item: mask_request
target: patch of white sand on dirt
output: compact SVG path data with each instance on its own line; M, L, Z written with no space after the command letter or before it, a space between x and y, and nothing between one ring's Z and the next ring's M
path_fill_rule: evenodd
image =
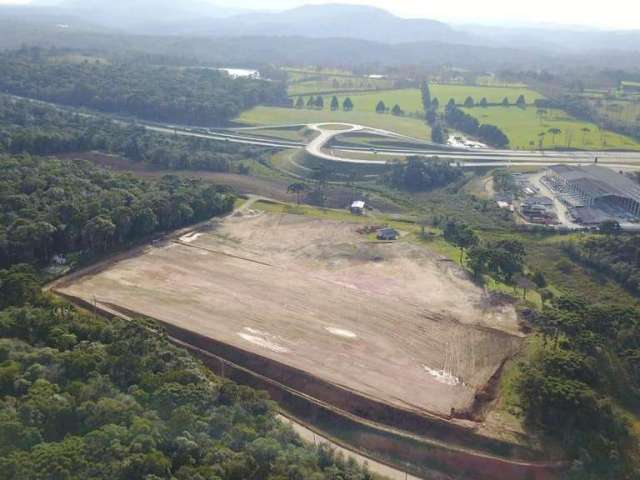
M356 334L348 330L339 328L330 327L326 327L326 330L333 335L338 336L344 338L353 339L358 338Z
M191 243L195 241L204 234L197 232L190 232L180 237L180 241L186 243Z
M443 370L439 370L433 369L425 365L424 364L424 369L437 381L440 383L451 386L458 386L461 382L459 378L454 376L449 372Z
M278 337L274 336L262 331L248 327L244 327L245 332L238 332L238 336L251 343L260 347L279 353L287 353L291 351L287 348L282 346L277 343Z

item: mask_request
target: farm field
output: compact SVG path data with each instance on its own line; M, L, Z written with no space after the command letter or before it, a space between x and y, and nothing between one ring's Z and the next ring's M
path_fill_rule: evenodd
M476 103L486 96L488 103L500 103L506 96L511 103L515 103L517 99L520 95L524 95L527 104L533 104L535 100L545 98L542 94L525 87L476 86L433 84L430 87L432 98L438 98L441 106L445 106L450 98L454 98L457 104L463 104L466 98L470 95Z
M541 94L523 87L498 87L451 85L443 85L431 84L430 89L432 98L438 98L441 110L452 97L461 106L467 97L471 96L477 104L484 97L491 103L501 103L506 96L511 103L515 103L520 94L524 95L527 103L532 104L537 99L544 98ZM419 89L394 89L392 90L383 90L372 92L343 92L336 95L341 103L348 95L353 101L355 111L362 111L375 112L376 105L381 99L389 109L398 104L406 113L423 112L421 93ZM323 95L326 108L330 103L332 95Z
M510 148L515 149L539 149L540 133L544 132L542 148L546 149L571 147L579 149L592 150L622 149L631 150L640 150L640 145L632 139L609 131L602 131L594 124L577 120L560 110L549 109L547 115L539 118L536 108L521 109L516 107L503 107L494 106L485 108L476 107L464 110L478 119L481 123L494 124L504 131L511 141ZM553 128L561 129L561 133L557 134L554 142L553 135L548 131ZM582 128L588 128L589 132L583 132Z
M392 88L393 84L393 80L385 79L369 78L365 76L352 74L351 72L337 69L324 69L320 71L313 69L285 69L288 75L290 84L289 89L289 95L297 95L321 92L348 91L388 89Z
M343 77L330 77L326 78L313 80L302 80L290 83L288 90L289 95L293 96L304 95L321 92L358 91L391 89L393 85L391 81L387 80L370 79L362 77L345 78Z
M355 110L350 112L339 111L333 112L327 108L323 110L270 107L258 107L242 113L234 122L255 126L260 126L311 123L353 123L391 131L405 135L427 140L430 136L430 129L424 122L416 118L404 117L396 117L389 114L378 114L374 111L368 112Z
M389 404L415 411L449 415L451 408L462 409L471 406L477 390L489 380L506 358L517 352L522 342L513 305L497 302L468 279L457 265L412 242L376 243L357 233L358 223L293 215L250 211L244 215L213 221L210 225L144 251L56 287L61 293L109 308L148 316L201 334L249 352L289 365L335 384Z

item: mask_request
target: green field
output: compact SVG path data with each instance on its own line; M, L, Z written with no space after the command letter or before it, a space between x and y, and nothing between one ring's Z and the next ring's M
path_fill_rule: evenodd
M448 102L450 98L454 98L457 104L463 104L468 95L472 97L477 104L484 96L489 103L500 103L506 96L511 103L515 103L517 99L520 95L524 95L527 104L533 104L535 100L545 98L541 94L525 87L476 86L454 85L430 85L432 98L438 98L442 107Z
M441 108L445 106L449 99L453 98L457 104L462 105L467 97L471 96L477 103L484 97L490 103L499 103L506 97L514 104L520 94L524 95L527 103L531 104L537 99L544 98L540 94L526 88L514 87L484 87L457 85L430 85L432 98L438 98ZM381 99L389 109L398 104L406 113L423 112L422 97L419 89L396 89L375 91L342 93L337 95L341 103L348 95L352 100L357 111L374 111L377 104ZM330 103L332 95L323 95L325 106ZM309 95L307 91L306 101Z
M323 69L319 71L311 68L295 69L285 69L289 78L289 94L293 96L317 93L345 91L354 91L388 89L393 88L393 81L388 79L373 79L366 76L353 74L347 71L336 69Z
M430 138L430 129L424 122L415 118L405 117L397 117L387 114L378 114L374 112L359 111L355 110L350 112L339 111L333 112L326 107L322 110L299 109L271 107L257 107L251 110L244 112L233 121L251 126L270 125L278 125L312 123L353 123L387 130L417 138L426 139Z
M640 150L640 145L632 139L612 132L600 130L597 125L577 120L571 117L563 111L550 109L545 117L538 116L536 108L530 107L523 109L515 107L492 107L484 108L477 107L463 110L476 117L482 123L497 125L511 140L510 149L538 149L540 145L540 133L544 132L542 148L546 149L561 148L573 148L589 150L606 149L617 149ZM553 136L548 130L556 127L562 131L555 136L555 144ZM582 128L588 128L589 132L583 132Z
M393 87L391 80L370 79L362 77L354 77L350 78L340 77L328 77L320 79L298 81L290 83L288 90L290 96L306 95L318 92L362 91L379 90L389 89Z

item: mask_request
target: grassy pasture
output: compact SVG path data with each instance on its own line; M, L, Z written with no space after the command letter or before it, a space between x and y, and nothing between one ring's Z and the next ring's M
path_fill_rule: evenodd
M290 86L289 87L289 95L302 95L323 92L352 91L388 89L392 88L393 84L392 80L386 79L373 79L366 76L356 75L348 71L337 69L325 69L319 70L308 68L291 68L285 70L288 74Z
M574 119L563 111L550 109L544 117L538 116L536 108L530 107L523 109L515 107L491 107L485 108L476 107L464 110L475 117L482 123L497 125L511 140L510 149L524 149L539 148L540 139L539 134L544 132L542 148L547 149L568 147L587 150L612 149L640 150L640 145L632 139L612 132L602 130L595 124ZM556 135L554 143L553 134L548 132L553 128L561 129L561 133ZM582 131L583 127L590 131Z
M245 112L233 121L254 126L305 123L354 123L392 131L417 138L426 139L430 138L430 130L424 122L416 118L404 117L397 117L390 115L376 114L375 111L369 112L356 110L349 112L340 111L332 112L326 106L324 110L296 109L260 106Z
M526 88L518 87L496 87L453 85L434 85L430 86L432 98L438 98L441 108L445 106L449 99L453 98L457 104L462 105L467 97L471 96L477 104L484 97L490 103L501 103L506 96L511 103L515 103L520 94L524 95L528 104L532 104L537 99L544 98L540 94ZM397 103L406 113L423 112L421 93L419 89L394 89L387 90L360 92L355 91L347 93L343 92L337 95L341 102L348 96L352 99L356 110L374 111L377 104L381 99L390 109ZM329 105L332 95L323 95L325 105ZM301 93L291 95L297 97ZM307 98L310 91L306 91Z
M606 100L594 106L599 109L600 113L604 114L611 120L622 123L629 123L640 122L640 101L611 100Z
M545 98L541 94L525 87L519 87L511 86L507 87L495 86L476 86L456 85L432 84L430 87L432 98L438 98L442 107L448 102L450 98L454 98L457 104L463 104L468 95L472 97L477 104L484 96L489 103L500 103L506 96L511 103L515 103L517 99L520 95L524 95L527 104L533 104L535 100Z
M318 92L358 91L379 90L388 89L392 88L392 81L383 79L371 79L363 77L343 77L330 76L319 79L301 80L290 84L288 91L291 96L306 95Z

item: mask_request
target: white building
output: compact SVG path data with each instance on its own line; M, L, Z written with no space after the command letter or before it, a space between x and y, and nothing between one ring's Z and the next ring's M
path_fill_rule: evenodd
M363 215L366 207L366 205L364 201L354 201L351 205L350 210L352 214L359 215Z

